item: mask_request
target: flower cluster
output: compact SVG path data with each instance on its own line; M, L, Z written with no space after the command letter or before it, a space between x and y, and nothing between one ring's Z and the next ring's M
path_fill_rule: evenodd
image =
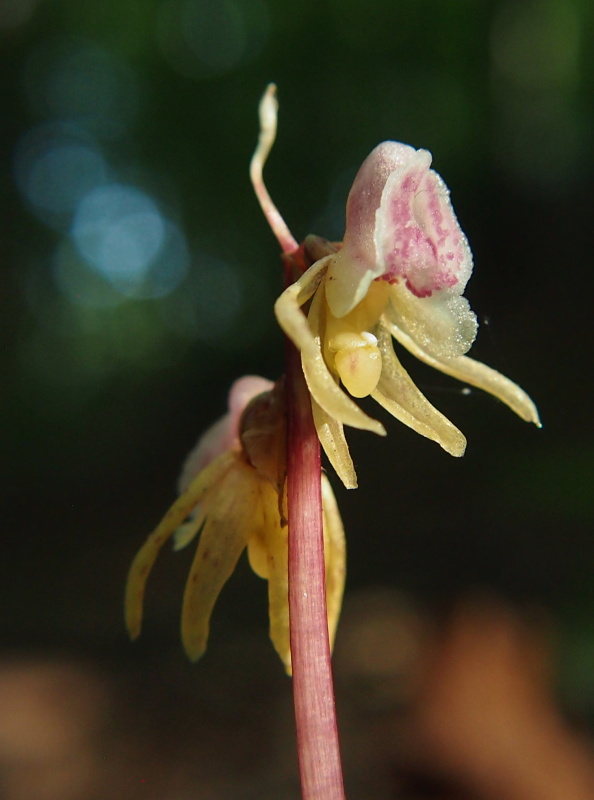
M431 153L395 142L384 142L374 149L360 168L347 201L346 230L343 244L337 246L316 237L308 237L303 246L315 263L279 297L274 310L281 327L301 351L303 369L311 395L316 429L327 456L347 488L356 487L356 475L344 435L344 424L384 434L383 425L367 416L347 395L360 398L370 395L401 422L438 443L450 454L461 457L467 443L462 433L430 404L414 383L393 351L392 337L422 361L443 372L495 395L525 420L541 425L535 405L522 389L495 370L464 355L474 341L478 322L462 294L472 271L472 254L449 201L449 191L440 176L430 169ZM311 300L306 318L301 308Z
M313 265L276 300L275 313L283 330L300 351L318 437L331 463L347 489L358 485L344 432L344 425L386 434L382 424L366 415L352 399L370 396L408 427L440 444L450 455L461 456L467 443L462 433L423 396L400 362L393 348L393 339L424 362L449 375L493 394L525 420L541 425L535 405L521 388L493 369L465 356L476 336L477 321L462 293L472 271L472 253L452 209L447 186L431 168L431 154L394 141L381 143L363 163L348 197L344 243L337 245L315 236L308 236L300 249L270 198L262 180L262 169L276 134L276 102L272 85L262 100L260 141L251 165L252 180L262 208L285 253ZM206 648L211 613L220 592L245 548L253 570L268 581L271 639L289 673L291 669L288 599L288 549L286 515L286 411L283 385L251 376L236 382L230 393L229 412L204 435L186 461L180 481L180 496L138 553L130 569L126 593L126 622L133 639L140 633L146 579L163 544L173 536L175 550L185 546L201 534L186 586L182 612L182 639L189 658L198 659ZM345 548L342 524L329 481L321 474L328 625L332 643L341 606L345 572Z
M268 581L270 637L288 672L291 668L288 604L288 551L286 518L285 463L285 408L282 382L276 385L262 378L249 376L235 382L229 396L229 412L203 435L185 462L179 484L180 495L137 554L130 569L126 589L125 612L127 628L133 639L140 634L146 580L162 547L171 536L176 550L185 547L200 533L197 549L186 584L182 608L181 633L185 650L192 660L198 659L206 649L211 614L219 594L246 547L250 564L255 573ZM345 547L343 526L333 493L326 476L322 475L322 490L329 636L333 642L341 606L345 574Z

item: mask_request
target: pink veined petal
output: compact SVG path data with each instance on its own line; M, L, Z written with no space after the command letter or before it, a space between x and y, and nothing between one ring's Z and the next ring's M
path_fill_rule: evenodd
M455 288L456 294L461 294L470 276L472 268L472 256L466 238L460 228L449 199L449 191L440 176L429 168L432 154L420 149L404 170L395 171L388 178L376 216L375 243L379 259L384 267L383 277L391 282L401 280L416 297L427 297L442 290Z
M372 280L382 275L384 270L376 251L375 235L376 213L379 207L386 182L392 173L401 171L415 155L415 148L391 140L377 146L364 161L355 179L347 200L346 227L343 248L331 259L326 284L327 300L334 317L341 318L350 312L364 297Z

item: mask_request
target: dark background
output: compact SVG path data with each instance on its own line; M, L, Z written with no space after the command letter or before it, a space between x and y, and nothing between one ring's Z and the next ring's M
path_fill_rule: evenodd
M177 637L179 609L190 553L164 554L149 585L145 633L134 647L127 642L122 621L122 588L131 557L173 499L179 466L200 433L224 412L229 384L244 373L276 377L283 371L283 343L271 309L282 283L278 250L251 191L247 169L257 136L257 102L269 80L279 86L279 137L266 171L268 188L298 240L310 232L340 240L347 191L361 161L378 142L391 138L431 150L473 250L476 270L466 293L482 324L471 354L519 382L537 402L544 423L541 431L520 421L501 404L402 356L423 391L468 436L467 456L457 461L364 402L388 426L388 438L348 431L361 487L347 494L331 476L344 518L349 549L347 595L353 601L378 587L401 593L434 619L469 591L493 591L520 607L541 608L555 629L563 703L584 720L594 719L594 517L591 347L594 87L594 8L589 0L380 0L285 0L2 0L0 7L0 201L1 393L3 473L0 630L6 659L73 661L107 679L109 702L126 705L161 731L151 700L188 709L197 696L215 720L207 730L228 754L234 752L225 731L262 718L269 693L284 707L290 732L289 686L267 640L265 585L242 563L215 609L209 652L199 666L186 665ZM192 730L192 720L170 724L172 741ZM157 241L145 236L145 225L162 233Z

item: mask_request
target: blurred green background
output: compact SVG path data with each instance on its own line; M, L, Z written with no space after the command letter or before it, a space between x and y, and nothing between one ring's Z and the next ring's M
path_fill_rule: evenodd
M251 685L234 642L249 635L263 644L247 673L282 674L266 641L266 586L243 565L230 582L214 615L210 652L198 667L186 666L177 637L179 606L190 553L163 556L149 588L146 632L134 648L126 641L121 618L121 594L130 558L172 500L179 466L201 431L223 413L230 382L248 372L274 378L283 371L283 345L271 308L281 286L280 256L248 184L248 164L257 138L257 103L269 80L279 86L279 136L265 173L270 191L297 239L311 232L333 239L342 238L346 195L359 164L378 142L390 138L430 150L473 249L476 269L466 293L482 324L472 355L518 381L537 401L545 427L540 431L519 421L499 403L403 357L422 390L469 437L467 455L457 461L370 406L390 430L386 439L349 431L361 488L347 494L332 478L345 521L349 551L347 596L374 585L392 587L439 614L449 602L475 589L496 591L513 602L546 608L558 627L566 702L585 719L594 719L594 432L592 423L592 212L594 152L594 7L589 0L105 0L1 0L0 11L1 387L3 486L0 629L6 652L61 653L142 670L166 653L187 684L205 682L224 653L229 680Z

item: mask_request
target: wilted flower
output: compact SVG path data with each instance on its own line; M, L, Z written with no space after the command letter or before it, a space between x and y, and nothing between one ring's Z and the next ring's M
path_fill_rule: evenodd
M128 576L125 606L127 628L132 638L139 636L142 620L142 609L146 580L162 546L172 536L176 550L186 546L200 533L198 545L185 588L182 611L181 632L185 650L192 660L198 659L206 649L211 614L218 595L233 571L241 554L246 547L251 568L260 576L268 580L270 637L288 672L291 668L288 604L288 550L285 514L285 410L283 385L250 375L235 382L229 396L229 412L203 435L186 460L179 483L180 496L136 555ZM345 548L343 527L333 493L326 476L322 474L322 487L328 621L331 642L334 637L341 605L345 574Z
M340 382L353 397L371 396L390 413L417 432L439 443L446 451L458 457L464 453L466 441L462 433L428 402L398 360L392 345L392 337L421 360L443 372L494 394L525 420L540 424L535 405L521 388L491 368L465 356L476 335L477 321L462 293L472 272L472 254L449 201L449 191L440 176L430 169L431 153L395 142L384 142L374 149L360 168L347 201L346 232L342 247L312 236L305 239L304 250L315 263L278 298L275 308L279 324L301 351L304 372L310 390L317 432L326 453L347 488L356 487L356 476L344 435L343 424L384 434L383 425L367 416L340 387ZM301 307L311 299L307 319Z

